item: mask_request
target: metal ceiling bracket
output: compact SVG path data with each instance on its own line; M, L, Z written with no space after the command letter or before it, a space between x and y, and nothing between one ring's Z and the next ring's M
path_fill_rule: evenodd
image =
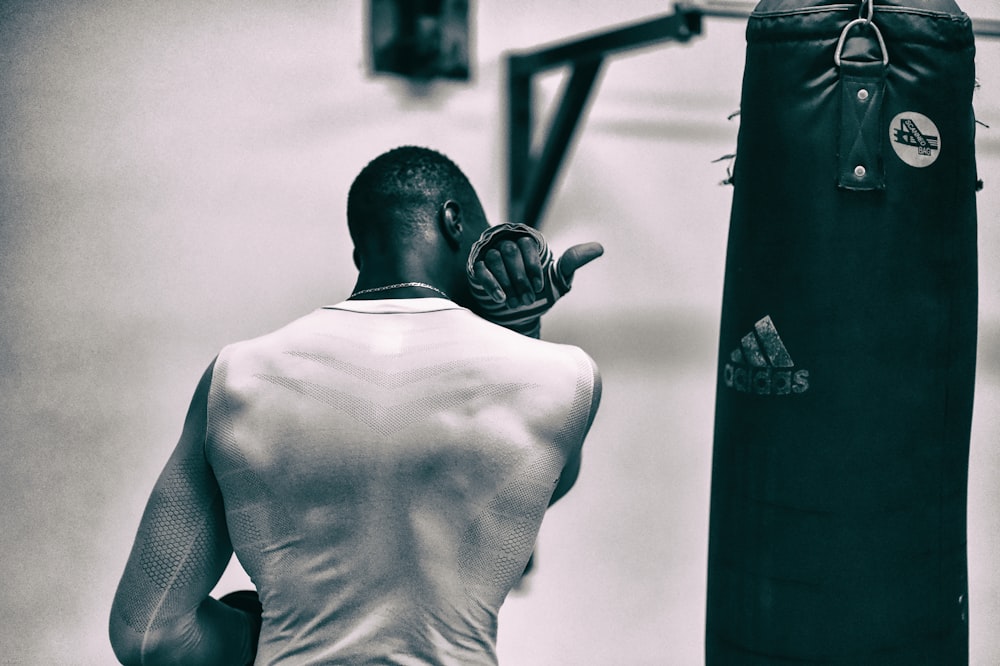
M514 53L507 55L508 107L508 220L537 227L554 184L607 55L666 42L684 42L701 33L701 12L677 6L672 14L527 52ZM531 144L534 123L533 112L534 101L533 86L535 75L567 64L571 69L571 74L563 90L550 126L542 141L540 151L533 155Z

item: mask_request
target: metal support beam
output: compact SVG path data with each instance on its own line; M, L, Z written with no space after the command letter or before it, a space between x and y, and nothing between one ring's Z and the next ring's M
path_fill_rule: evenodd
M606 56L616 53L672 42L686 42L701 33L703 17L746 19L756 3L737 0L709 0L700 4L677 4L672 14L524 52L507 55L508 100L508 191L507 220L537 227ZM533 122L533 77L542 72L565 65L572 67L572 73L559 101L553 122L543 139L540 154L533 154L531 148ZM978 37L1000 38L1000 20L973 20L973 31Z
M974 34L978 37L1000 38L1000 20L990 19L972 19L973 29Z
M526 144L522 144L522 161L516 173L512 168L511 178L516 179L519 174L527 174L518 191L518 210L512 210L513 219L518 219L531 226L536 226L572 139L602 65L602 57L576 63L564 91L540 156L534 159L528 153ZM528 131L530 142L530 125Z
M613 53L671 41L686 41L701 32L700 15L678 8L674 14L627 26L603 33L525 53L508 55L507 61L508 93L508 219L537 227L546 203L601 69L605 56ZM553 121L539 155L532 154L531 141L533 122L533 83L535 74L564 65L571 65L572 73L564 89Z

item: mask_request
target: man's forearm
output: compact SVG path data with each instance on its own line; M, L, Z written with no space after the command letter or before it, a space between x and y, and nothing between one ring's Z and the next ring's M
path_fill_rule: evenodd
M244 666L252 664L256 650L256 634L253 621L247 613L230 607L208 597L194 609L140 633L123 623L113 623L111 633L113 647L120 662L126 666L156 666L162 664L182 664L193 666Z

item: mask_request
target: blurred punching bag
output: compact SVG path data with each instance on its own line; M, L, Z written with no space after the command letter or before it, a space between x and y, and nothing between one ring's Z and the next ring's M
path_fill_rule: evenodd
M708 666L736 664L953 665L968 663L966 531L966 491L976 352L977 282L973 93L974 47L971 22L951 0L880 0L875 4L829 0L761 0L749 21L722 314L711 499L706 644Z

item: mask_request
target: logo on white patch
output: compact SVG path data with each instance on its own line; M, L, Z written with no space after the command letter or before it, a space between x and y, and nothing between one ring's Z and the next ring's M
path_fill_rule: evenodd
M889 132L890 142L896 154L904 163L917 168L923 168L929 166L935 162L941 150L941 139L939 131L934 122L925 115L915 112L903 112L895 116L889 124Z

